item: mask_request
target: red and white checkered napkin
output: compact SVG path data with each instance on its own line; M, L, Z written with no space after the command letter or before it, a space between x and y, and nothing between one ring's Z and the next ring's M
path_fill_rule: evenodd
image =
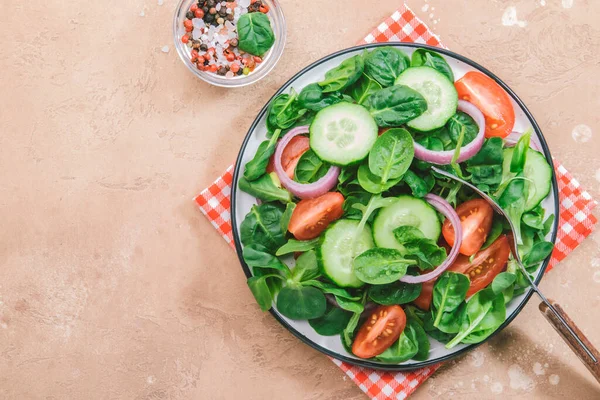
M573 250L590 234L597 219L591 213L597 203L590 196L559 162L554 161L560 196L560 209L559 230L555 248L549 266L551 268ZM334 359L333 361L371 398L376 400L393 399L405 399L424 381L439 368L440 364L408 372L387 372L358 367ZM433 34L423 22L418 19L408 7L403 6L384 21L359 43L396 41L426 43L435 46L443 46L437 36ZM233 247L232 229L230 219L230 198L233 170L231 165L224 174L195 198L195 202L220 234Z

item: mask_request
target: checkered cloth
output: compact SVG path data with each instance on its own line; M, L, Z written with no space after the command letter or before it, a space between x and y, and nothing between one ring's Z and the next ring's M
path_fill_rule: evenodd
M590 196L559 162L554 161L560 197L560 208L559 229L555 248L548 269L552 267L578 246L591 232L597 220L591 213L597 203ZM333 359L334 363L338 365L370 398L378 400L391 399L404 399L414 392L418 386L439 368L440 364L408 372L387 372L358 367ZM361 44L376 42L396 41L425 43L435 46L443 46L436 35L430 32L426 25L407 7L403 6L383 22L360 42ZM233 248L232 229L230 219L230 198L233 170L231 165L225 173L199 195L194 200L215 228Z

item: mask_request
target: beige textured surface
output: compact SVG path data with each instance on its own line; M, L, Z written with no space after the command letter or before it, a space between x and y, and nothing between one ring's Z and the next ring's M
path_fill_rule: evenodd
M273 73L258 85L234 91L210 87L192 77L178 59L172 47L171 19L176 0L134 0L25 2L1 0L0 72L0 191L0 390L1 399L362 399L366 396L327 358L304 345L256 307L234 254L189 200L232 162L244 135L257 111L276 89L298 69L331 52L352 45L400 3L392 0L358 1L283 0L289 28L287 49ZM442 36L442 40L452 49L482 63L508 82L530 107L547 136L552 150L594 195L600 199L600 116L600 30L597 25L600 3L592 0L430 1L426 12L423 1L409 0L409 5ZM490 398L498 391L506 398L599 398L598 386L537 312L537 302L532 301L514 323L491 343L443 368L418 391L414 398ZM600 269L599 232L545 278L542 288L561 302L593 342L599 344ZM525 27L502 25L502 15L509 5L516 6L518 20L528 22ZM592 139L585 143L574 142L570 133L578 123L591 127ZM532 369L537 361L544 370L544 375L536 375ZM558 385L548 383L552 373L560 378ZM168 55L159 49L169 44Z

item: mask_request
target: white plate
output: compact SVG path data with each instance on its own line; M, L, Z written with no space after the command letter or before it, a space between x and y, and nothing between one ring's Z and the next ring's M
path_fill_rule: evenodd
M370 50L380 46L391 46L401 49L410 56L417 48L426 48L443 55L454 71L455 81L469 71L476 70L483 72L499 83L510 95L515 112L516 119L514 130L521 132L533 126L534 134L542 147L548 161L552 166L552 159L546 143L538 126L531 114L511 89L492 73L467 58L443 49L412 43L383 43L358 46L337 52L314 63L302 70L282 86L275 95L288 92L292 86L298 93L306 85L322 80L328 70L337 66L345 59L362 52L365 48ZM442 344L430 338L431 346L428 360L424 361L411 360L400 364L387 364L360 359L349 353L343 347L339 336L321 336L314 331L307 321L297 321L286 318L273 307L271 311L278 321L299 338L317 350L341 360L366 367L394 370L413 369L437 363L457 356L477 346L461 344L449 350ZM256 202L255 198L237 189L237 183L245 164L253 158L259 145L267 137L266 118L267 102L252 125L244 141L237 160L233 178L232 191L232 216L233 234L237 252L244 271L249 278L250 271L243 261L239 230L241 222ZM523 294L512 299L507 306L507 320L494 334L502 329L515 318L531 296L532 291L528 290ZM542 203L547 215L558 215L558 195L555 175L553 175L551 193ZM556 237L558 218L555 218L552 230L546 239L554 243ZM539 282L550 258L547 258L535 275L535 281Z

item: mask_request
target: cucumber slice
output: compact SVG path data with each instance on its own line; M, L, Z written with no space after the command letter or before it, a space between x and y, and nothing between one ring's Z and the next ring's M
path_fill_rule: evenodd
M377 247L390 248L401 251L405 250L396 239L393 231L400 226L412 226L417 228L423 233L426 238L437 241L441 232L441 224L435 209L423 200L409 196L399 196L397 201L391 205L380 210L373 223L374 239Z
M343 102L325 108L317 113L310 127L310 146L320 159L331 164L343 166L359 162L365 158L368 154L378 136L378 128L375 121L366 108L355 104Z
M427 109L423 114L407 123L408 126L419 131L430 131L444 126L449 119L456 113L458 101L458 96L454 86L445 75L430 67L425 66L408 68L396 79L395 84L408 86L421 94L427 102Z
M336 222L327 229L323 235L321 246L317 249L318 259L321 267L325 275L340 287L359 287L365 284L355 276L352 266L354 258L365 251L374 247L371 229L367 225L362 232L356 239L356 243L353 250L354 236L360 221L343 219Z
M529 211L533 209L547 197L550 192L552 183L552 170L543 154L530 148L527 152L523 173L524 177L528 179L529 187L529 195L525 207L525 211ZM510 176L510 165L514 149L512 148L504 148L503 175L505 178Z

